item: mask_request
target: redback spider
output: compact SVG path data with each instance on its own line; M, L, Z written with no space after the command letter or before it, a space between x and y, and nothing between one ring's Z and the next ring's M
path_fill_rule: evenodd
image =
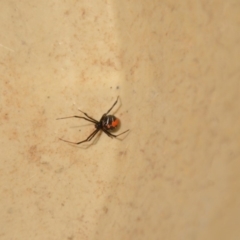
M60 138L62 141L74 144L80 144L86 142L91 141L94 137L100 130L102 131L108 136L112 138L114 137L115 138L129 131L129 129L117 135L112 134L111 131L117 130L117 129L120 125L120 120L113 115L108 115L108 114L118 102L119 97L117 97L117 99L109 110L104 114L102 116L100 120L101 121L98 121L91 117L86 113L80 110L86 117L77 116L73 116L61 118L56 119L59 120L59 119L74 118L81 118L87 121L94 123L96 128L85 140L78 142L73 142L65 140Z

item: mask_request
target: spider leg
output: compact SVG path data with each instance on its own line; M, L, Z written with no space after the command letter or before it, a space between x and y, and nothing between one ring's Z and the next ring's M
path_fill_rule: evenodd
M79 109L77 109L81 112L87 117L92 120L96 122L98 122L98 121L91 117L86 113L82 111Z
M107 112L106 115L110 112L117 103L119 98L119 97L118 95L117 99L112 106Z
M96 120L91 118L89 119L85 117L77 116L71 116L69 117L57 118L57 120L71 118L81 118L85 120L96 124L97 123L99 122L97 121Z
M102 129L104 130L102 131L110 137L115 137L115 138L129 131L129 129L119 134L115 135L111 133L106 130Z
M82 141L78 142L73 142L69 141L59 138L61 140L65 142L66 142L78 145L79 144L86 142L91 141L94 137L99 131L101 129L96 129L95 131L88 136L88 138Z
M102 129L102 130L107 136L111 138L115 137L116 136L112 136L112 134L106 130Z

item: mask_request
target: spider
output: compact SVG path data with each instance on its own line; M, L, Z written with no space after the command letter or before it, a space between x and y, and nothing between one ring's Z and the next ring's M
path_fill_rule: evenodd
M129 131L129 129L119 134L115 135L110 132L116 130L119 128L120 124L120 120L113 115L108 115L108 114L114 107L117 103L119 98L118 96L117 99L108 111L102 115L100 121L98 121L88 115L87 113L80 110L85 116L86 117L78 116L74 116L59 118L57 120L61 119L72 118L81 118L85 120L95 124L95 128L96 128L85 140L78 142L73 142L69 141L59 138L62 141L74 144L82 144L82 143L91 141L99 131L103 131L106 135L112 138L114 137L115 138Z

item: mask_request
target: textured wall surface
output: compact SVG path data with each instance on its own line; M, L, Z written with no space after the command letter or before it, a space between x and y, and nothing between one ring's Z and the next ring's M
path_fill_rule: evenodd
M65 240L116 240L148 239L185 240L240 239L239 223L240 219L240 103L240 30L240 2L235 0L191 1L156 0L150 1L111 0L81 1L46 0L4 1L0 2L0 181L0 239ZM75 146L59 140L59 137L72 141L82 141L94 130L94 126L81 119L56 120L56 118L82 114L78 108L99 120L115 101L118 95L121 99L112 113L121 119L121 130L130 129L128 134L121 136L122 141L110 138L103 133L98 135L92 143Z

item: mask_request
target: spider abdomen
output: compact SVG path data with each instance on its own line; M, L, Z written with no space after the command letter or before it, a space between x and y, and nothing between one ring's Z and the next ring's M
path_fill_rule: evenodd
M120 124L120 120L113 115L104 115L101 120L101 124L103 129L108 130L114 130L118 129L118 128Z

